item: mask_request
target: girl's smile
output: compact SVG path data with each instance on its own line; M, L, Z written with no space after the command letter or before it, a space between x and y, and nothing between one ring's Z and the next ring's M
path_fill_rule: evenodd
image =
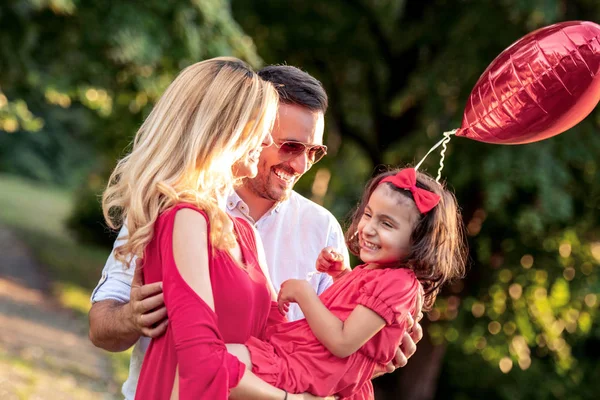
M411 236L415 223L419 220L420 214L413 200L409 197L401 194L390 188L388 184L383 184L375 189L371 196L358 225L358 235L360 250L360 257L364 263L374 263L381 266L396 265L409 254Z

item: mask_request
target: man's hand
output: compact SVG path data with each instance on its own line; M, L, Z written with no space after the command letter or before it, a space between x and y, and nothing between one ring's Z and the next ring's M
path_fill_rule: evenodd
M167 326L167 315L162 292L162 286L160 282L147 285L143 285L143 272L141 261L137 261L130 292L130 301L126 303L112 299L101 300L93 304L89 313L89 338L94 345L107 351L116 352L124 351L133 345L143 335L154 338L165 333Z
M398 368L406 366L410 357L416 352L417 348L416 344L423 338L423 331L419 321L423 318L423 314L421 311L417 317L417 321L414 321L412 315L408 314L408 326L412 326L411 330L404 333L400 346L397 350L394 359L383 368L379 369L377 367L372 378L373 379L384 374L393 372Z
M167 326L167 315L162 288L162 282L157 282L145 285L143 283L143 267L142 260L137 260L131 287L129 307L129 318L131 326L140 334L152 338L159 337L165 333Z

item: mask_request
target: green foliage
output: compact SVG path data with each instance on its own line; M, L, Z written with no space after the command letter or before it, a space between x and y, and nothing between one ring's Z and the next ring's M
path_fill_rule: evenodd
M77 200L70 216L66 222L66 226L72 231L76 232L79 240L84 243L105 245L109 249L118 235L111 230L102 219L101 200L100 192L101 194L103 189L102 183L104 181L97 175L91 174L85 185L80 187L75 194Z
M123 152L152 106L181 69L199 60L222 55L231 55L244 59L254 66L262 64L251 41L232 18L227 0L160 1L96 2L9 0L0 6L0 91L0 171L15 173L39 180L67 186L81 185L74 215L68 224L84 239L103 243L111 239L106 234L97 200L107 175Z

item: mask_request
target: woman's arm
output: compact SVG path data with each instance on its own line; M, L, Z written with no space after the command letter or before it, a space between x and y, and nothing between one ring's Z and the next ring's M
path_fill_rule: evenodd
M276 397L276 393L272 392L268 385L249 371L251 368L251 356L246 346L241 344L226 344L228 352L234 355L245 364L248 370L236 388L232 389L230 393L230 399L282 399L286 397L285 392L280 391L284 395L281 397ZM322 398L307 393L297 394L287 393L287 400L321 400ZM333 396L326 399L328 400L334 400Z
M231 389L229 399L252 400L256 399L257 400L283 400L285 397L285 391L277 388L265 382L252 373L250 370L246 370L241 380L237 386ZM288 396L288 400L292 398Z
M282 284L279 294L279 303L295 302L299 304L311 329L319 341L334 355L341 358L347 357L355 352L386 325L385 320L375 312L361 305L356 307L345 321L341 320L326 308L307 281L292 279Z

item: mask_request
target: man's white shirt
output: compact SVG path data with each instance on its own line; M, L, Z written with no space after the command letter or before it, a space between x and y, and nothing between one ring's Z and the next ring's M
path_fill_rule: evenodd
M282 282L288 279L307 279L319 295L333 283L331 277L323 273L310 274L315 271L316 260L323 247L331 246L344 255L346 264L350 261L340 225L332 214L323 207L292 191L289 199L277 204L256 222L249 216L249 208L235 192L229 196L226 205L227 211L231 216L244 218L256 228L263 242L269 274L276 291L278 291ZM101 278L91 297L92 303L110 299L128 303L133 275L133 267L127 269L115 259L113 251L109 257L103 270ZM133 399L144 355L150 342L150 338L142 337L136 344L132 354L128 379L123 385L122 392L126 399ZM291 304L287 319L293 321L304 317L297 304ZM127 228L123 227L118 237L127 237ZM115 247L122 245L122 240L116 240Z

